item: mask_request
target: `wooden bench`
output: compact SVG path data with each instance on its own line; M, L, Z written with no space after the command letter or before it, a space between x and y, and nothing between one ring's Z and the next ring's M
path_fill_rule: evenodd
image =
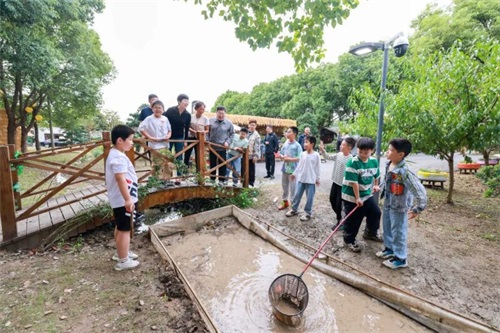
M477 173L477 170L479 169L467 168L459 168L459 174L473 174Z
M425 186L430 186L433 190L435 187L438 188L444 189L444 182L446 182L446 179L444 179L441 177L431 177L423 178L419 177L420 182Z

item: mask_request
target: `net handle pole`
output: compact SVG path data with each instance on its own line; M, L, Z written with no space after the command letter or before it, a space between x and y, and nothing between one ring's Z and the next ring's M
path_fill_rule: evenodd
M307 264L300 275L299 276L301 279L303 275L325 246L337 231L350 216L355 212L358 207L359 206L355 206L339 223L335 229L334 227L334 229L325 241L323 242L314 255Z

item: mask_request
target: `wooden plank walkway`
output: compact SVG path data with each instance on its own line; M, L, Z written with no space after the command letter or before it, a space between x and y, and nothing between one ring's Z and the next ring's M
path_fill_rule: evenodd
M39 215L32 216L17 222L18 235L17 239L25 238L29 236L59 225L75 216L80 212L100 203L108 200L105 186L103 184L91 186L50 199L45 204L34 211L34 215L38 211L57 206L65 202L76 201L60 208L50 210ZM3 243L3 235L0 227L0 243ZM18 215L27 210L28 206L16 213ZM87 230L77 230L84 233ZM83 197L91 195L91 197L85 198Z

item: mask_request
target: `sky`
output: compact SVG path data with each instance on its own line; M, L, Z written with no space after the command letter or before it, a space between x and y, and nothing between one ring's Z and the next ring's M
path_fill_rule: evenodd
M116 111L123 121L142 104L147 102L147 95L155 92L167 107L177 104L176 97L181 93L187 94L191 100L203 100L210 110L218 96L228 90L250 92L255 85L295 73L293 59L286 53L279 53L274 47L252 51L247 44L238 40L234 34L234 23L224 21L220 18L205 20L201 14L202 6L194 5L194 1L162 0L105 0L106 7L103 13L96 15L93 27L100 36L102 48L111 58L117 70L116 78L108 85L103 88L103 109ZM387 39L401 31L407 35L411 34L411 23L425 8L428 3L437 3L443 6L449 4L452 0L360 0L360 4L341 25L334 28L329 27L325 30L326 56L322 62L335 63L339 55L349 51L349 47L364 41L379 41Z

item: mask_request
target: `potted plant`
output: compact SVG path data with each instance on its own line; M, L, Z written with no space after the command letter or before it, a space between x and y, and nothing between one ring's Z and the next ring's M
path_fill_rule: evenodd
M460 173L466 173L471 172L469 173L475 172L479 169L481 165L479 163L473 162L471 158L469 156L465 156L464 159L465 160L460 161L457 166L459 170Z

